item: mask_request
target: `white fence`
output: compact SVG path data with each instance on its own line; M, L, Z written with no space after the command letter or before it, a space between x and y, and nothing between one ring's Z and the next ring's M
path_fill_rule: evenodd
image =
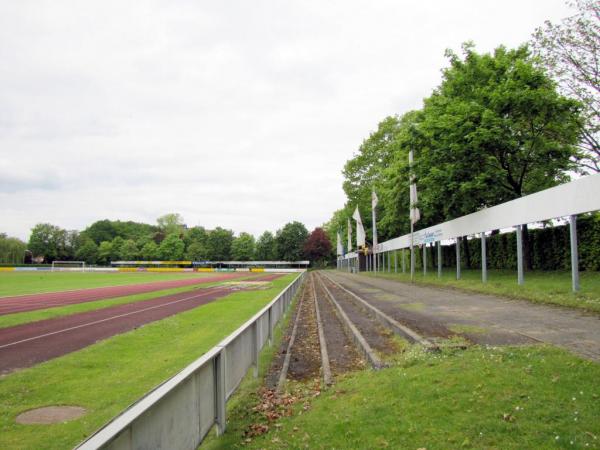
M576 220L578 214L600 210L600 174L588 176L489 208L440 224L417 231L413 234L414 245L438 243L438 255L441 255L440 241L455 239L457 247L457 278L460 278L460 253L459 242L461 237L480 234L482 239L482 281L487 281L485 233L492 230L515 227L517 232L518 276L519 285L524 283L521 226L527 224L569 216L571 226L571 254L574 292L579 289ZM374 249L375 256L371 256L367 262L369 268L386 268L385 258L387 254L387 268L391 271L390 252L411 248L411 235L407 234L378 244ZM356 267L357 254L349 254L337 264L339 268L349 268ZM411 274L414 274L414 259L411 255ZM441 257L438 257L438 274L441 274ZM394 257L395 268L397 271L397 259Z
M287 310L305 276L304 271L272 301L237 330L179 373L156 388L115 418L76 448L81 450L100 449L129 450L134 449L196 449L212 427L216 424L219 435L225 430L226 418L226 402L236 389L250 367L254 366L254 375L258 376L258 359L260 350L271 338L274 327Z

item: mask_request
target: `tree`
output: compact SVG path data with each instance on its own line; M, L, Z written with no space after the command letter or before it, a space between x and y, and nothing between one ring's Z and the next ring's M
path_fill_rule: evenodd
M0 263L21 264L24 262L24 257L27 247L26 243L17 238L9 237L4 233L0 233Z
M220 261L229 260L231 256L231 247L233 240L233 231L218 227L213 230L209 231L207 237L206 241L207 259L214 261Z
M416 152L415 168L420 194L421 211L427 224L432 219L438 221L441 217L431 215L443 211L443 220L454 218L562 183L568 179L567 171L574 167L570 159L576 152L575 145L578 134L578 103L557 94L554 83L532 62L527 46L510 51L501 46L491 54L478 55L468 43L464 48L464 60L449 51L450 67L445 70L441 86L426 100L421 120L413 130L413 142Z
M110 259L111 261L115 261L122 260L123 258L121 252L123 245L125 241L122 237L118 236L116 236L111 242L111 250Z
M570 6L576 6L577 13L565 19L558 25L548 21L534 33L532 45L543 66L558 83L562 93L580 101L584 107L581 123L581 139L580 144L581 154L577 155L577 161L584 170L600 172L600 8L600 4L595 0L577 0Z
M162 216L157 219L157 223L160 230L166 234L181 233L184 227L184 219L180 214L176 213L170 213Z
M80 261L84 261L88 264L96 264L98 257L99 252L98 247L94 241L90 238L88 236L78 248L75 254L75 258Z
M348 204L346 208L349 218L357 205L363 211L371 209L371 191L378 188L383 181L384 170L389 164L394 155L398 150L398 143L396 137L401 128L401 119L396 116L387 117L378 124L377 130L364 140L355 156L346 162L343 170L344 180L343 187L348 199ZM371 236L371 214L362 218L367 233L367 237Z
M109 265L111 261L111 256L113 252L112 243L108 241L104 241L100 243L98 249L98 253L97 262L102 265Z
M254 259L255 251L255 240L253 236L248 233L242 232L238 237L234 239L231 245L231 256L233 260L240 261L250 261Z
M193 241L188 247L186 251L186 259L193 261L202 261L207 259L207 251L205 245L197 241Z
M35 256L44 256L45 262L49 263L64 256L66 243L66 230L60 228L60 227L47 223L41 223L34 226L31 233L28 246L29 248Z
M308 237L308 232L305 226L301 222L295 221L285 225L283 228L277 231L275 238L278 259L289 261L298 261L302 259L304 243Z
M140 254L141 258L145 261L151 261L159 259L159 250L158 246L154 241L150 240L141 247Z
M277 252L275 243L275 239L272 233L266 230L259 238L256 244L256 252L255 256L257 261L271 261L277 259Z
M332 257L332 245L328 237L323 229L318 227L312 232L306 241L303 248L305 257L318 266L324 266Z
M111 241L117 236L117 232L114 227L112 222L107 219L102 220L95 222L84 230L83 233L84 234L91 239L98 245L104 241Z
M120 257L122 260L129 261L136 260L139 254L139 250L134 240L130 239L126 239L123 243L120 249Z
M185 245L182 239L180 238L178 233L171 233L164 238L159 247L159 255L162 260L167 260L172 261L181 260L183 256Z

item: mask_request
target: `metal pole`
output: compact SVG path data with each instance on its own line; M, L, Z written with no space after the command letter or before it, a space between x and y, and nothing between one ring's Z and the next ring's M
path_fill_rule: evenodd
M487 282L487 262L486 241L486 237L485 232L481 232L481 249L482 255L481 253L482 275L482 282L485 283Z
M426 275L427 273L427 245L425 242L423 245L423 274Z
M580 287L579 278L579 269L578 252L577 233L577 229L576 225L577 221L577 215L570 215L570 241L571 255L572 277L572 289L574 293L579 291Z
M461 277L461 265L460 248L460 244L461 238L457 236L456 241L456 278L458 281Z
M411 281L414 281L415 262L414 247L413 249L414 241L413 233L414 231L414 225L411 219L411 231L410 252L410 265L411 277Z
M524 285L523 260L522 235L522 225L518 225L516 228L517 252L517 259L518 281L518 285Z
M388 272L391 272L391 252L389 252L387 253L388 257L387 259L388 261Z
M394 262L395 260L394 268L394 272L397 273L398 266L397 261L398 257L398 253L396 249L394 252Z
M441 241L438 241L437 244L438 264L438 278L441 278L442 274L442 254Z
M402 273L406 273L405 255L405 249L403 248L401 253L402 257L401 261Z

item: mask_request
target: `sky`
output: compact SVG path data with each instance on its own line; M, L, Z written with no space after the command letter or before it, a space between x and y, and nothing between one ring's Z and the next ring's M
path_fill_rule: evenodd
M361 144L385 117L419 108L441 80L441 69L448 64L443 52L449 47L459 53L462 42L472 40L479 52L489 52L500 44L513 48L526 41L545 20L558 21L571 13L562 0L345 1L143 1L25 1L0 0L0 232L26 240L35 223L48 222L64 228L81 230L98 219L131 220L152 223L164 213L179 212L189 226L221 227L257 235L298 219L310 230L325 223L344 203L342 168Z

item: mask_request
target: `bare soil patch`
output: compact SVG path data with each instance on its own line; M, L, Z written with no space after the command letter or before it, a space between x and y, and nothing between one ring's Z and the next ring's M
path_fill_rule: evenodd
M77 406L48 406L27 411L21 414L16 417L16 422L20 424L50 424L61 423L76 419L83 416L86 412L85 408Z

